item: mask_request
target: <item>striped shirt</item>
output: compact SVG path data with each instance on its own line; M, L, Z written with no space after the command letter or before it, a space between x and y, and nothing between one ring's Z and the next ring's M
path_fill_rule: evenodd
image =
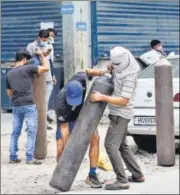
M122 97L130 99L127 105L121 105L121 106L109 104L109 108L111 116L112 115L116 115L120 116L124 118L131 119L133 116L133 105L135 97L135 93L137 82L137 80L138 74L132 74L128 75L125 77L121 79L116 78L118 77L116 73L114 73L113 78L114 87L114 91L112 95L113 96L118 97Z

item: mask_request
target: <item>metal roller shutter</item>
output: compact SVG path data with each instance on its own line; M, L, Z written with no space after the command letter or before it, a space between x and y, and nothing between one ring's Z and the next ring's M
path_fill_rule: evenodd
M32 42L37 36L40 29L40 22L54 22L54 26L58 33L56 40L55 47L55 56L62 59L62 46L63 48L62 41L62 17L60 12L60 8L61 4L60 2L34 1L1 1L1 15L2 19L1 28L1 61L4 62L10 61L14 61L14 56L15 52L21 48L25 48L29 42Z
M116 45L120 45L129 48L135 56L138 56L149 49L149 44L152 39L158 39L162 41L164 45L167 52L174 51L178 51L179 47L179 0L123 0L119 1L98 1L92 3L92 24L96 23L97 27L97 33L93 31L94 35L97 34L97 40L93 36L93 42L94 46L93 57L95 59L104 58L109 56L109 50L112 46Z

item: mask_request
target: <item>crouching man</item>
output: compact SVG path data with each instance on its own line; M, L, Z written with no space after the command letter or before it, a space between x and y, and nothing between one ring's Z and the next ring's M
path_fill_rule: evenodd
M104 71L100 70L88 69L86 71L75 74L65 86L58 94L56 98L56 103L55 103L57 118L57 130L56 134L57 146L57 161L59 160L66 144L72 131L80 112L83 105L86 93L86 79L90 76L100 76L104 74ZM98 130L96 130L91 139L89 154L90 162L90 171L88 176L86 180L84 181L88 184L93 188L100 188L103 186L102 185L99 181L96 174L96 169L98 161L99 155L99 137Z

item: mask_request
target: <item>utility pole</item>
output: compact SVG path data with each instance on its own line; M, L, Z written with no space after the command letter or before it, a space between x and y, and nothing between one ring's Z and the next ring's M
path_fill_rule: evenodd
M38 127L36 140L35 151L35 158L41 160L41 159L45 159L47 154L47 124L46 105L47 107L45 99L46 97L46 75L44 74L39 74L41 75L37 75L34 80L34 94L35 102L37 107L38 115Z
M62 27L63 29L63 53L64 75L64 83L66 84L69 79L79 70L84 68L91 67L91 23L90 10L91 12L90 5L90 1L63 1L62 4L61 9L63 25Z
M156 103L156 128L157 134L156 138L157 142L157 153L158 165L161 166L171 166L175 165L175 144L174 127L174 123L173 102L173 97L172 76L172 66L169 61L165 59L161 59L155 66L155 81Z

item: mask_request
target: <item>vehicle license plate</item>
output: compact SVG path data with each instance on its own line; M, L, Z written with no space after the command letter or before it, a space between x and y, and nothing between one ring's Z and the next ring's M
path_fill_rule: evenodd
M134 125L138 125L147 126L145 125L151 126L155 126L156 124L156 117L154 116L135 116L134 119Z

